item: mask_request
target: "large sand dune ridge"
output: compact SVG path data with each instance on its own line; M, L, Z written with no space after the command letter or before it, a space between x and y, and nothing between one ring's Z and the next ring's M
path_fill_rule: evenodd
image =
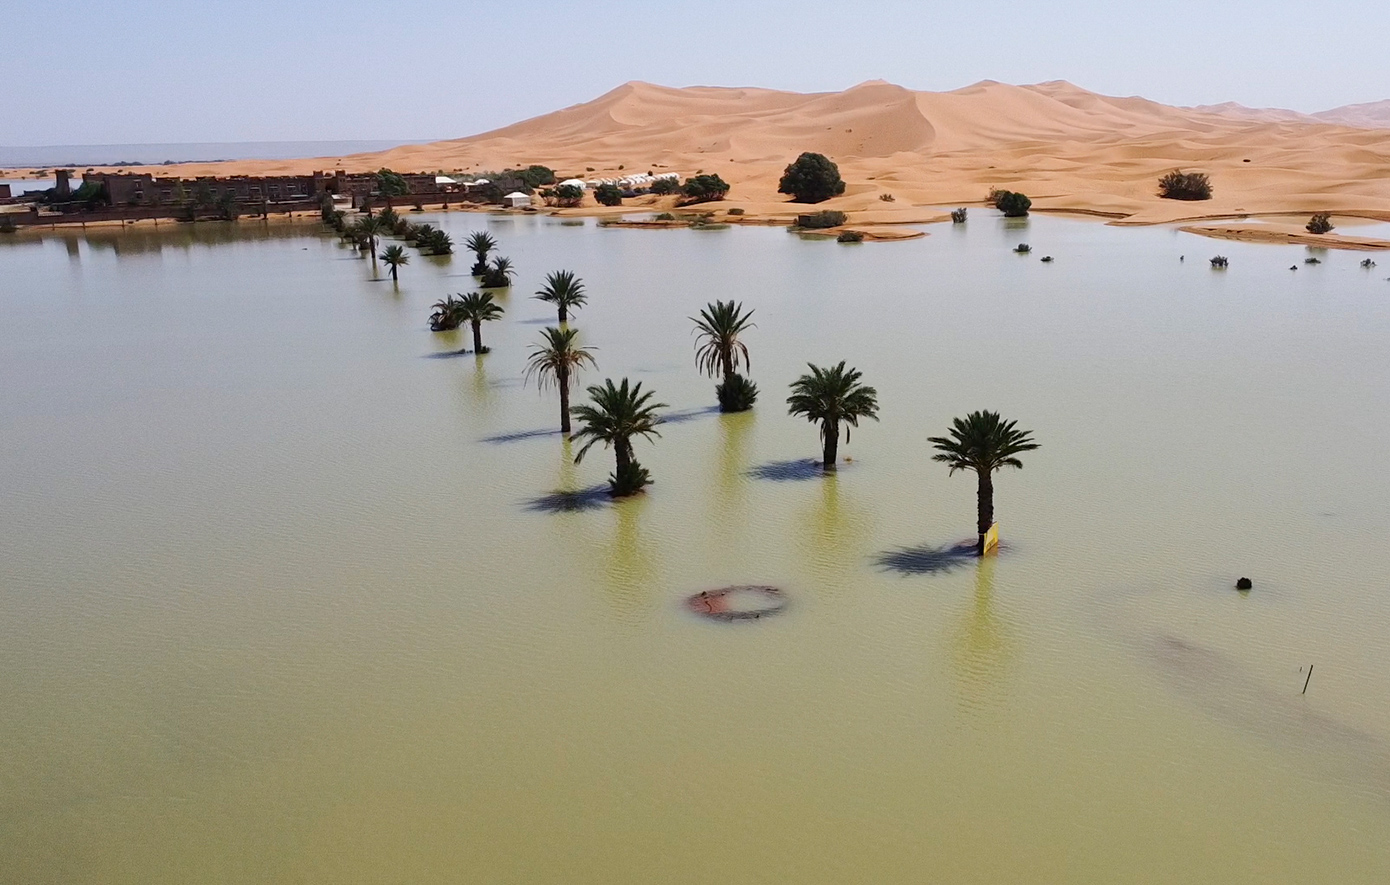
M1325 211L1390 220L1390 128L1356 128L1293 112L1224 106L1178 108L1135 97L1108 97L1059 81L1023 86L986 81L948 92L919 92L876 80L836 93L802 94L759 88L669 87L630 82L588 102L467 138L337 158L179 166L183 174L269 173L318 169L487 170L536 163L586 177L635 171L716 172L735 186L730 198L754 211L794 211L775 190L782 169L803 150L824 153L836 161L850 187L827 207L871 213L877 221L903 220L926 205L979 202L991 186L1022 190L1042 209L1101 213L1136 224L1228 215ZM1156 198L1155 181L1174 167L1208 172L1216 188L1213 200L1188 204ZM1390 102L1342 109L1328 114L1374 126L1383 115L1390 126Z

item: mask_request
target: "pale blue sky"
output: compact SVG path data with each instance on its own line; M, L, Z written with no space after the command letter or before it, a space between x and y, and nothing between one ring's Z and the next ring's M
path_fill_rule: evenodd
M801 91L832 91L878 77L916 89L947 90L987 78L1020 84L1061 78L1105 94L1138 95L1173 104L1237 102L1310 111L1390 97L1385 0L1169 0L1161 3L1088 0L958 0L954 2L728 2L567 2L475 0L454 3L269 0L49 0L8 4L0 18L6 82L0 109L0 145L461 137L592 98L633 78L669 85L753 85Z

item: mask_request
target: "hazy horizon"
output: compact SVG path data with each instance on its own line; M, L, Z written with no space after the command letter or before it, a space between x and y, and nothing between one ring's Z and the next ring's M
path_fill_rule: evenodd
M1367 0L1327 0L1310 16L1307 4L1242 0L1217 5L1177 0L1150 16L1115 16L1113 6L1093 0L1038 2L1030 5L913 3L881 0L847 8L818 2L741 4L712 0L692 19L672 3L477 2L466 8L425 0L396 3L388 11L356 0L334 3L250 0L231 8L132 0L112 6L81 0L15 8L7 20L10 91L0 141L13 145L113 145L309 141L411 141L465 137L586 101L632 79L667 85L756 86L800 92L838 91L865 80L884 79L916 90L944 91L985 79L1021 84L1063 79L1092 91L1185 106L1225 103L1310 113L1390 98L1390 70L1382 64L1378 32L1362 25L1382 12ZM83 41L81 52L53 50L54 21L73 31L98 22L100 38Z

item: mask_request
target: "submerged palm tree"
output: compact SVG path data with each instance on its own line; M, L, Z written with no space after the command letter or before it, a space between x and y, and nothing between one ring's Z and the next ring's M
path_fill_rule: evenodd
M543 344L534 345L527 364L526 379L536 378L538 386L543 389L552 382L559 390L561 410L561 432L568 437L571 432L571 418L569 402L570 389L577 378L578 372L585 363L596 368L596 363L589 349L574 344L579 330L548 327L542 331Z
M476 292L461 297L453 310L460 323L467 322L471 325L475 353L480 354L489 352L482 346L481 331L481 322L499 320L504 312L503 307L494 302L492 293Z
M588 300L582 280L571 271L561 270L547 274L544 287L536 293L535 298L551 303L557 307L559 324L567 323L569 311L583 306Z
M398 268L409 263L409 256L401 245L394 244L387 247L379 257L387 266L393 282L398 281Z
M792 395L788 398L789 412L793 415L804 415L809 422L819 423L823 447L823 468L828 471L835 470L841 421L846 424L846 441L849 442L849 427L857 427L861 418L877 419L878 406L875 389L860 383L861 373L853 368L846 370L843 360L837 366L825 369L809 364L810 374L803 375L791 385Z
M481 276L487 269L487 254L497 247L498 243L488 232L476 231L471 233L465 243L465 248L474 253L476 259L472 271L472 276Z
M932 460L949 464L951 475L958 470L974 470L978 479L978 541L977 552L983 556L986 535L994 523L993 490L992 474L1007 466L1021 469L1023 465L1016 456L1020 453L1040 448L1031 438L1031 431L1017 430L1015 421L1003 421L998 413L977 410L963 418L954 418L949 437L934 437L928 438L938 452Z
M458 313L459 299L452 294L432 305L433 311L429 319L431 331L449 331L457 328L460 322Z
M482 274L481 285L485 288L510 288L515 271L509 258L503 256L497 258L489 265L485 266Z
M574 407L574 413L584 425L575 437L586 441L574 460L578 464L594 444L601 442L615 451L616 469L609 479L611 492L615 498L634 494L650 483L650 474L633 457L632 438L639 435L649 438L661 436L656 428L662 421L656 410L667 407L664 403L651 403L652 391L643 392L641 382L629 386L628 378L623 378L619 387L607 378L602 386L592 386L588 388L593 404Z
M699 318L691 317L698 337L696 355L699 371L714 377L723 375L717 391L722 412L744 411L752 407L757 395L757 386L737 373L741 365L752 367L747 347L739 340L742 333L757 326L751 322L752 310L744 312L741 304L730 300L726 302L716 300L701 311Z
M377 238L385 232L385 227L380 219L369 214L360 218L356 221L355 226L371 258L374 277L377 273L377 265L376 244Z

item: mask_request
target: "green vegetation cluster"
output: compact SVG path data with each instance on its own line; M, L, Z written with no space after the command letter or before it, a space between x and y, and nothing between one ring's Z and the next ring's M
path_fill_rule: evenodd
M846 186L835 163L820 153L804 152L792 163L787 166L779 182L778 193L791 195L794 202L817 203L843 194Z
M1158 184L1158 194L1161 198L1188 201L1201 201L1211 199L1212 187L1208 176L1204 173L1195 172L1185 173L1180 170L1174 170L1161 177Z

